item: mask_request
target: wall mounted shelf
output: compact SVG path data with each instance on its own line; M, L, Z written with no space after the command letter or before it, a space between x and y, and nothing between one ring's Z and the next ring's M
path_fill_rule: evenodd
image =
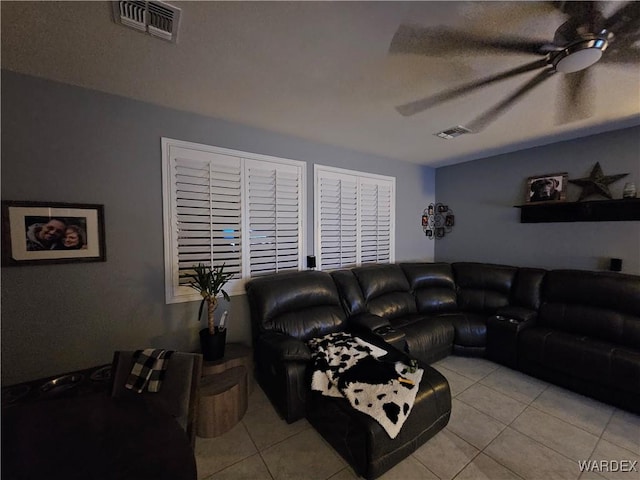
M628 199L570 202L519 205L514 207L521 209L521 223L568 222L622 221L629 221L640 220L640 198L628 198Z

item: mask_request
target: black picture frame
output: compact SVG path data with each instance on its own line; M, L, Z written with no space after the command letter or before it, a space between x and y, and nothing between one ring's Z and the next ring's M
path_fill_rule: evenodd
M106 261L106 254L104 220L104 206L97 204L83 204L56 202L17 201L2 201L2 266L35 265Z
M527 185L525 195L525 203L552 203L565 202L566 198L568 179L568 173L566 172L547 174L534 176L527 178Z

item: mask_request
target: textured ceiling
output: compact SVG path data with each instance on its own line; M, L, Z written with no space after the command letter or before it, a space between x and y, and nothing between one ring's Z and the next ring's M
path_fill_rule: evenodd
M426 165L440 166L633 125L640 124L640 63L622 67L599 63L592 67L595 114L587 119L564 125L555 125L560 73L535 89L482 132L447 141L433 136L436 132L471 121L535 75L531 73L489 87L407 118L397 113L395 106L538 59L532 55L484 53L472 56L436 57L389 53L389 45L399 24L410 23L425 26L450 26L492 38L504 34L551 40L555 31L565 17L546 2L170 2L183 10L177 45L166 42L113 23L110 2L1 2L2 68L279 132L318 142ZM605 11L617 9L613 1Z

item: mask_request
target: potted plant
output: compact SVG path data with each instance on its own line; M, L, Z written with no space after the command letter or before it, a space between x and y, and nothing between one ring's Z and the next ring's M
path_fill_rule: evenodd
M200 339L203 356L206 361L216 360L224 356L224 349L226 337L226 328L222 329L216 327L214 321L214 313L218 303L218 297L221 293L225 299L230 302L230 297L223 288L226 283L233 277L233 273L228 273L224 271L225 265L219 266L209 266L201 263L193 268L194 273L184 274L183 277L190 279L188 286L199 292L203 298L199 308L198 319L202 318L202 314L205 303L207 304L207 316L208 326L200 331Z

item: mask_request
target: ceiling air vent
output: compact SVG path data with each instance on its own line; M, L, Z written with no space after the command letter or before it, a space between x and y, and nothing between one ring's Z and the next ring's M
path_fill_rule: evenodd
M452 139L461 135L468 133L472 133L472 131L462 126L457 126L435 134L433 134L441 138L448 139Z
M174 43L177 42L178 29L180 17L180 9L166 3L158 1L147 1L121 0L112 2L113 8L113 13L115 22L138 30Z

